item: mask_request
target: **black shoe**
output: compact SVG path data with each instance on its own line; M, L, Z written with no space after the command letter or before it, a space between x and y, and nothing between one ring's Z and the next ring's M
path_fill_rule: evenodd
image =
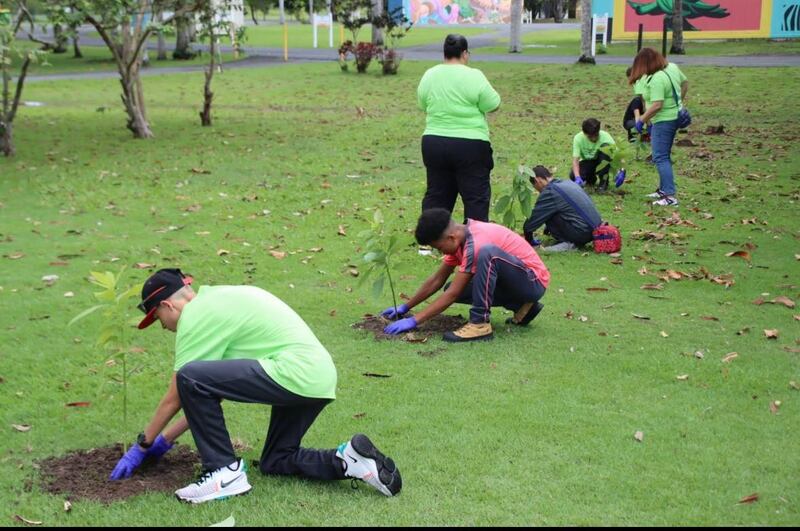
M517 316L521 311L525 309L525 304L517 313L514 317L511 317L506 320L506 324L512 324L520 326L527 326L532 320L536 318L543 308L543 304L537 301L538 302L533 303L531 307L527 311L518 321L516 320Z

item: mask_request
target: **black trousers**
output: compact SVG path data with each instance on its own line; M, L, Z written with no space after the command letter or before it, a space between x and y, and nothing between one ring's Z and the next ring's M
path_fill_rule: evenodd
M592 231L584 228L577 227L567 221L558 213L557 213L545 222L546 231L544 233L549 234L559 242L570 242L576 245L581 246L586 244L593 240Z
M608 174L610 170L610 165L605 165L605 167L598 171L597 168L600 163L604 161L610 161L610 157L598 149L595 158L583 160L579 161L579 169L582 179L589 185L595 185L598 179L602 183L608 183ZM574 171L571 168L569 178L574 181L575 179ZM608 145L604 143L601 147Z
M269 377L256 360L241 360L200 361L188 363L178 371L176 378L181 404L202 460L204 469L213 471L237 460L226 426L221 405L222 398L237 402L268 404L272 406L268 431L260 462L260 469L264 474L297 475L315 479L345 479L344 471L335 449L325 450L306 449L300 447L301 440L319 414L332 400L302 397L286 390Z
M423 159L427 172L427 190L422 202L422 211L434 208L442 208L453 211L458 195L462 197L465 218L488 222L491 195L490 174L494 166L491 145L488 141L424 135L421 142Z

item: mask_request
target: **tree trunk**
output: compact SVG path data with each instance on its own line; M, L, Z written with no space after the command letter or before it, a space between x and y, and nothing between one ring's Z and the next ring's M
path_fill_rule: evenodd
M594 64L596 63L595 59L592 55L591 50L594 37L592 29L592 4L591 0L580 0L581 10L581 56L578 60L579 63Z
M382 46L384 43L383 28L377 27L374 23L372 26L372 44L378 46ZM383 0L372 0L371 12L373 19L379 17L383 14L384 10Z
M285 17L284 0L279 0L279 22L282 26L286 21Z
M165 35L163 31L159 31L157 37L157 60L160 61L167 60L166 39ZM163 22L163 13L159 12L156 16L157 23Z
M509 53L522 53L521 33L523 0L511 0L511 7L510 40Z
M258 25L258 22L256 16L256 11L254 7L251 7L250 9L250 13L252 21L253 21L254 25Z
M74 58L83 58L83 57L79 44L79 35L76 33L74 37L72 38L73 42L73 46Z
M176 17L176 45L173 54L173 58L177 60L188 60L194 58L195 54L191 48L192 34L193 18L189 16Z
M551 0L553 13L554 23L563 23L563 0Z
M15 152L15 148L13 143L12 130L12 123L6 123L2 120L0 120L0 151L4 156L9 157L14 156Z
M141 81L137 68L136 71L129 76L123 76L121 82L123 91L122 100L128 115L127 127L133 134L135 138L145 139L154 137L147 120L142 96Z
M673 28L672 44L670 52L671 54L684 55L685 51L683 43L683 30L684 22L682 12L682 8L683 0L673 0L672 30Z
M56 24L53 26L53 30L55 45L52 51L56 54L66 53L67 49L66 45L69 40L63 35L63 30L60 24Z
M211 90L211 84L216 66L216 57L217 53L216 46L216 37L213 36L213 31L210 31L211 36L210 45L210 51L211 59L208 67L205 72L204 99L203 109L200 114L202 126L212 126L211 107L214 94Z

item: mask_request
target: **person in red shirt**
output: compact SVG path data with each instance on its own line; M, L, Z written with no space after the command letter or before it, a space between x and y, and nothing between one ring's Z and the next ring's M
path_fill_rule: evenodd
M471 305L469 323L456 331L445 333L443 339L450 342L460 342L493 339L490 315L492 306L501 306L515 312L514 317L507 319L508 323L526 326L536 317L543 307L540 301L550 281L550 273L530 244L519 235L503 226L469 219L464 224L454 223L448 210L437 208L424 211L418 221L415 236L419 245L430 245L444 254L443 262L437 271L426 280L407 303L386 309L381 315L391 319L400 318L416 306L444 287L444 291L427 307L413 316L398 320L385 328L386 334L397 334L409 331L442 312L455 302ZM445 286L447 280L457 268L453 283Z

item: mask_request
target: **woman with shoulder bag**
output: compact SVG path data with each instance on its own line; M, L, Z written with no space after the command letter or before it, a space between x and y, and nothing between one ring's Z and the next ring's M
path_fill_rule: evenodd
M641 134L645 123L650 123L651 143L654 163L659 174L659 187L656 192L647 196L655 199L653 206L677 206L676 189L671 158L671 148L678 129L689 125L683 120L688 116L688 112L682 109L682 99L688 91L688 81L686 77L675 64L668 63L661 54L650 48L644 48L636 55L629 78L630 85L635 84L639 79L644 78L643 96L646 103L646 111L636 123L636 128ZM677 94L676 83L680 87L681 97Z

